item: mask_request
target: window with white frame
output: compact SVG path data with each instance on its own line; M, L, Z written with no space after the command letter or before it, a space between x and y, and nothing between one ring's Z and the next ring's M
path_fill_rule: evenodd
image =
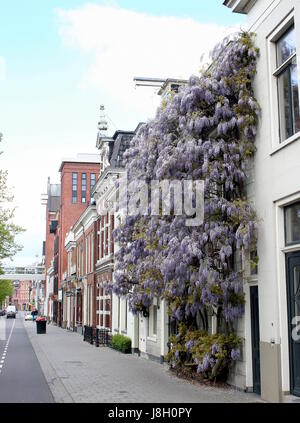
M88 274L88 253L89 255L88 248L88 236L85 240L85 257L86 255L85 260L85 274Z
M88 240L88 273L92 272L91 271L91 235L89 235Z
M154 337L154 339L157 335L157 319L158 309L156 305L154 305L150 307L149 313L148 326L149 324L148 331L149 337Z
M93 270L93 235L91 232L86 239L86 270L87 274L91 273Z
M98 316L97 321L98 327L103 328L110 329L111 319L111 297L105 290L102 286L99 286L97 290L97 314Z
M90 269L92 273L94 270L94 242L93 233L91 236L91 269Z
M121 331L126 332L127 332L127 308L128 306L127 299L120 299L120 303L121 321ZM120 325L119 326L120 328Z
M78 276L83 276L84 272L84 242L82 241L78 244L77 251L77 260L78 266L77 273L78 271Z
M300 131L300 120L299 99L298 76L295 27L293 24L276 42L276 64L277 68L274 73L274 75L277 79L279 114L279 120L280 142L284 141Z
M76 256L77 266L77 276L81 275L80 274L80 263L79 259L80 255L80 249L79 244L76 249L76 254L77 258Z
M105 215L107 216L102 216L100 220L99 235L99 259L101 259L106 257L114 253L114 247L113 243L112 232L114 228L114 216L109 214Z
M68 260L67 266L68 270L68 278L71 274L71 253L69 250L67 257L68 257L67 261Z

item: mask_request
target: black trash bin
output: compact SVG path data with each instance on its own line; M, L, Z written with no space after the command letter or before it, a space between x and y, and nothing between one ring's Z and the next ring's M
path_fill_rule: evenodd
M46 320L36 320L36 324L37 334L46 334L46 322L47 324Z

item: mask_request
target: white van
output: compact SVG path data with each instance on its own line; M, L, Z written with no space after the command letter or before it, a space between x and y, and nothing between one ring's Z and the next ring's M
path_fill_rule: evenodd
M6 317L9 318L16 318L16 307L13 305L11 305L7 307L7 312Z

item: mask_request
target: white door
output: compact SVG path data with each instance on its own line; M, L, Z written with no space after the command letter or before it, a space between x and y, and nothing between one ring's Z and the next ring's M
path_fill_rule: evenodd
M145 353L146 353L146 345L147 333L148 319L142 316L142 314L139 314L139 348L140 352Z

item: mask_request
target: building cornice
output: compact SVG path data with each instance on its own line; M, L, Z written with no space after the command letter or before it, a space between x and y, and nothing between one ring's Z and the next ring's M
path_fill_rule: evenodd
M255 1L251 0L225 0L223 3L225 6L232 9L232 11L236 13L247 14L253 5L254 5Z
M74 232L74 237L75 241L78 237L78 233L82 233L82 227L84 230L88 229L95 220L97 220L97 216L96 207L95 205L90 205L81 215L77 221L73 226L72 229L73 234Z
M93 193L93 198L95 198L95 199L99 198L99 192L101 192L102 186L105 180L111 175L120 175L126 172L124 168L119 168L107 167L100 176L94 188Z

